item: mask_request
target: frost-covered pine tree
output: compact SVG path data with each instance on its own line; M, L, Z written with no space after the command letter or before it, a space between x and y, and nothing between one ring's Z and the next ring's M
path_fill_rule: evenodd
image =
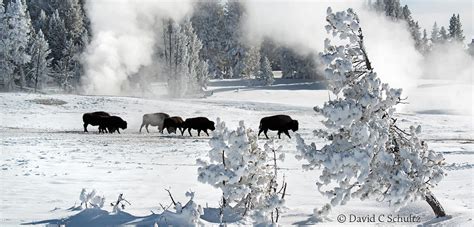
M260 67L260 47L258 46L253 46L248 49L245 53L245 55L243 61L245 65L245 69L242 73L244 77L249 79L252 78L257 78Z
M468 46L468 52L473 58L474 56L474 39L472 39L470 44Z
M53 59L53 65L57 65L60 60L64 57L63 51L65 50L67 41L65 24L63 19L60 16L58 10L55 10L53 14L50 17L48 27L48 32L49 33L45 34L51 49L51 56Z
M258 147L257 140L257 134L250 129L245 128L243 120L239 123L239 127L234 131L229 131L223 122L217 118L216 128L213 132L213 136L209 143L212 149L209 152L209 161L198 159L198 181L211 185L222 190L221 211L221 223L225 210L232 209L238 211L244 216L249 214L253 217L255 222L264 222L268 223L272 218L272 212L276 209L278 210L283 204L283 198L279 195L284 192L275 189L279 187L276 183L276 169L273 169L273 160L276 164L276 154L274 159L270 157L269 149L274 149L275 153L280 153L281 148L268 145L267 149L262 149ZM281 158L285 157L278 155Z
M50 52L49 46L43 34L42 30L39 31L35 38L31 47L31 53L32 53L28 75L29 81L29 85L34 88L35 93L38 89L42 89L43 85L46 81L50 74L51 70L51 60L48 56Z
M231 0L226 3L225 7L224 20L224 39L225 61L228 67L233 69L228 71L232 73L232 77L228 75L229 79L233 77L238 78L243 75L247 67L246 67L245 63L242 63L243 55L244 57L251 48L241 42L243 33L241 27L241 20L244 15L245 9L242 1L238 0Z
M164 21L163 37L164 43L164 48L163 52L166 69L166 73L168 74L168 90L170 95L174 97L181 97L188 94L192 94L197 92L201 92L206 85L209 77L207 73L206 62L198 56L202 48L202 44L193 29L191 22L187 19L181 25L171 20Z
M280 56L280 62L282 73L282 78L294 78L295 75L297 70L297 60L295 56L296 54L295 52L290 49L285 47L281 49Z
M207 87L207 83L209 79L208 67L207 62L200 57L200 52L202 48L202 43L197 36L193 29L191 21L189 19L186 19L181 27L182 27L183 36L185 39L188 57L188 61L187 64L189 89L188 93L198 93L203 91L203 89Z
M447 32L444 26L441 26L439 33L439 41L440 43L444 43L447 42L449 37L448 36Z
M315 111L323 115L327 119L323 122L327 130L316 130L315 135L329 140L328 144L318 149L314 143L308 145L299 134L297 149L300 153L299 157L309 162L303 166L307 169L322 167L322 172L317 183L318 190L332 201L321 210L315 211L315 215L322 215L328 212L331 206L344 205L352 198L368 199L375 198L397 208L403 207L409 202L420 198L426 200L438 217L445 216L443 208L431 192L431 188L437 185L444 176L442 155L428 149L428 145L419 138L421 126L412 126L406 131L398 128L395 113L395 105L400 104L402 90L391 88L388 84L382 83L374 71L364 45L364 38L358 17L352 9L334 13L328 7L326 30L340 41L336 46L327 38L325 42L325 51L320 55L326 65L325 75L328 80L328 88L338 98L326 102L323 107L314 107Z
M262 81L265 86L268 86L273 84L274 82L274 77L269 60L268 59L265 55L261 60L260 67L259 75L258 76L258 80Z
M13 74L13 67L11 63L8 59L10 54L9 49L11 47L9 44L11 41L8 35L9 31L5 9L2 2L0 2L0 83L3 87L4 90L11 90L13 85L13 79L11 78Z
M24 67L30 60L30 56L27 52L30 35L30 23L26 8L22 1L12 1L7 6L5 12L3 9L0 28L1 32L1 42L0 51L3 55L0 64L0 70L4 85L6 91L11 90L15 87L15 80L18 80L20 86L25 86L25 76Z
M439 30L437 23L438 22L435 22L432 28L431 35L431 41L434 45L435 44L439 43L440 39Z
M191 19L193 27L199 39L202 41L203 47L200 53L201 58L208 60L209 73L218 78L223 77L222 73L224 58L225 55L223 45L225 39L224 26L224 13L223 4L218 0L209 0L205 1L195 1L194 6L193 15Z
M61 12L63 19L64 17L65 28L67 32L67 38L73 40L74 44L83 46L86 44L82 44L82 36L85 31L84 20L84 14L78 0L67 0L62 2L63 6Z
M450 18L448 30L449 32L449 36L453 41L462 42L464 39L465 38L463 34L462 26L460 20L459 14L456 16L454 13L451 18Z
M163 34L164 48L163 52L165 64L165 68L167 76L168 92L170 96L175 97L180 97L185 95L187 91L188 87L187 88L188 83L189 73L187 69L187 65L189 56L187 50L185 37L179 24L171 19L164 21L163 28Z

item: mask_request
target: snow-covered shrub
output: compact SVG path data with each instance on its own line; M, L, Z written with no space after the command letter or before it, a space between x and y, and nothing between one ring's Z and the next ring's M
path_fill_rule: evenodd
M382 83L373 70L364 46L362 30L359 25L359 19L352 9L335 13L328 7L326 30L339 40L337 45L332 45L328 38L325 42L325 52L320 54L326 66L325 75L328 81L328 89L336 95L336 99L326 102L323 107L314 107L315 111L323 115L327 119L323 122L327 130L315 130L315 135L328 139L330 143L320 148L316 147L314 143L307 145L301 136L297 136L299 156L310 162L303 166L307 169L322 167L322 173L317 184L320 192L331 199L330 205L346 204L351 198L375 198L379 201L384 201L397 208L403 207L409 202L422 197L431 205L437 216L445 216L444 210L429 190L443 178L443 156L429 149L426 143L419 138L421 126L411 126L407 132L397 127L395 115L395 105L401 102L401 89L392 89L388 84ZM327 204L323 210L314 212L317 215L327 214L331 207Z
M104 204L105 200L105 197L103 196L96 195L96 191L94 190L90 191L92 192L86 192L88 191L84 188L83 188L80 194L79 198L81 202L80 206L83 207L84 204L85 209L90 208L89 205L93 208L102 208Z
M264 56L261 58L260 69L257 79L263 83L263 85L268 86L273 84L275 80L274 81L274 77L270 63L270 62L266 56Z
M123 210L125 209L126 204L131 205L131 203L124 198L122 192L118 197L116 202L110 204L113 208L112 213L118 213Z
M243 121L239 122L239 127L234 131L229 131L225 125L225 123L218 118L216 124L216 128L210 141L209 162L198 159L197 162L200 166L198 169L198 181L211 185L222 190L221 213L221 220L225 209L230 207L241 211L243 216L249 214L254 217L256 222L268 222L270 213L275 209L282 206L283 202L282 198L277 198L281 192L272 189L277 187L273 165L268 163L273 161L268 150L259 148L257 141L257 134L250 129L246 128ZM277 148L275 152L279 152L282 148Z

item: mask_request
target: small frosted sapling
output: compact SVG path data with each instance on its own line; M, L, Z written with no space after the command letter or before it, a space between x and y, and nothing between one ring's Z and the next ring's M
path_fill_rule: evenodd
M223 122L217 118L216 128L210 141L209 161L198 159L198 180L211 185L222 190L222 198L220 204L220 221L223 222L224 212L229 209L239 212L244 216L251 215L256 223L267 222L271 213L283 205L283 198L277 199L278 192L282 193L285 190L275 190L278 186L276 183L276 166L272 165L276 162L276 153L281 151L281 148L274 148L274 146L267 145L267 149L260 149L257 142L257 134L250 129L246 128L243 121L239 122L239 127L233 131L229 131ZM273 222L277 221L277 215L275 212ZM274 149L273 153L268 150ZM275 157L274 161L271 156Z
M113 208L113 212L116 213L120 211L125 209L125 205L127 204L130 205L132 204L123 197L123 193L120 193L118 197L116 202L110 204Z
M86 192L88 191L84 188L83 188L80 194L80 200L81 202L80 207L83 207L83 205L86 209L91 208L102 208L104 204L105 200L105 197L96 195L96 191L94 190L90 191L92 192Z

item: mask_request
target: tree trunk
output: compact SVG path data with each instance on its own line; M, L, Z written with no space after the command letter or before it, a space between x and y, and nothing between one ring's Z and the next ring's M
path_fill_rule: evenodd
M446 214L443 208L440 203L431 192L432 191L427 191L429 192L425 195L425 199L426 201L431 207L437 218L438 217L445 217L446 215Z

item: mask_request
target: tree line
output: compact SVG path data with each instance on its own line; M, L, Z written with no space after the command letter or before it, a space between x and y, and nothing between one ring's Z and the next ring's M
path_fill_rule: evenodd
M401 6L400 0L377 0L374 2L369 2L369 8L377 12L382 14L395 21L404 21L407 23L411 36L415 42L415 48L421 53L425 55L428 54L438 45L449 43L463 44L465 38L459 14L453 14L449 20L449 24L447 29L443 26L440 27L435 21L429 36L427 30L420 27L418 22L413 19L411 11L407 5ZM469 52L473 57L474 55L473 47L474 39L469 46Z
M4 90L10 91L16 88L40 90L46 83L55 84L62 90L69 92L73 91L80 83L80 78L83 73L83 67L80 60L80 56L89 42L89 22L85 13L83 0L53 0L49 1L33 0L22 0L10 1L4 0L0 5L0 53L1 57L0 62L0 81L3 85Z
M163 20L162 45L156 50L158 58L165 65L164 74L160 79L166 80L171 96L181 96L205 90L209 79L243 78L249 81L249 85L271 85L274 81L273 71L281 71L283 78L321 80L322 76L318 72L319 58L317 53L301 54L287 46L276 43L269 36L259 44L249 44L243 41L243 32L242 21L246 13L245 5L239 0L220 1L215 0L193 2L193 13L181 21ZM84 67L81 57L91 38L90 20L85 12L84 0L4 0L0 5L0 88L7 91L18 90L41 90L46 84L55 85L64 92L75 92L81 84L81 78L84 74ZM422 32L419 23L413 19L411 12L407 5L401 7L400 0L378 0L368 3L369 8L386 16L395 21L406 21L416 48L421 54L428 54L437 45L450 42L461 43L465 40L459 15L453 14L446 29L435 22L429 37L425 28ZM474 54L474 43L469 44L469 53Z

